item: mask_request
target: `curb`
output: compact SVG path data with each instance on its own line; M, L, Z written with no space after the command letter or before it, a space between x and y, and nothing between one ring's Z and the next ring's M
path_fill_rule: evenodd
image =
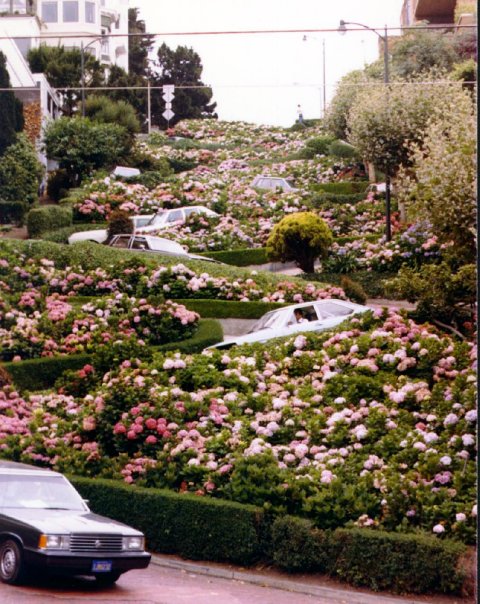
M334 588L311 585L292 580L275 578L246 571L225 569L216 567L211 567L201 563L166 559L157 554L152 554L151 563L156 566L229 580L234 580L256 585L317 597L330 604L428 604L425 600L419 601L406 598L399 599L394 597L374 594L367 594Z

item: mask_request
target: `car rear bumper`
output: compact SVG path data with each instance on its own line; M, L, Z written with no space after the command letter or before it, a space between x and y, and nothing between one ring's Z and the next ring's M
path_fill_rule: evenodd
M149 564L152 556L146 552L118 554L113 554L109 555L104 553L100 555L84 554L74 554L67 552L43 552L36 550L25 550L24 554L26 564L37 569L64 574L95 574L92 570L92 565L93 561L111 561L111 572L125 572L129 570L146 568Z

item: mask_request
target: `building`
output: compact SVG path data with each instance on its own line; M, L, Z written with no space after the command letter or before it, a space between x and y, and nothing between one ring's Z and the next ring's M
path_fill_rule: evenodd
M29 50L42 44L51 45L62 45L67 48L83 47L85 51L93 54L107 68L114 63L128 71L128 0L0 0L0 50L6 57L8 70L12 86L16 95L24 104L24 113L30 129L29 137L38 141L43 123L49 119L54 119L60 114L61 99L50 86L42 74L31 74L26 58Z
M434 25L439 25L451 29L455 26L476 25L476 0L404 0L401 13L401 26L411 26L424 22Z

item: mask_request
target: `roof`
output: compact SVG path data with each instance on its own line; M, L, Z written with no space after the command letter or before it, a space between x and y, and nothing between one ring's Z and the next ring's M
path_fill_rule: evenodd
M23 463L0 459L0 473L20 472L31 473L46 473L44 472L53 473L57 474L49 469L31 465Z

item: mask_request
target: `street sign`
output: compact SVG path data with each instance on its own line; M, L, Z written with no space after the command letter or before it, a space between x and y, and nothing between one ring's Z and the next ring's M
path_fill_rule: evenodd
M172 109L172 103L168 101L166 102L165 103L165 109Z
M168 121L173 118L175 114L174 113L171 109L166 109L162 114L164 118Z
M175 87L174 85L163 85L162 89L163 91L163 99L168 102L172 101L174 97L174 93Z

